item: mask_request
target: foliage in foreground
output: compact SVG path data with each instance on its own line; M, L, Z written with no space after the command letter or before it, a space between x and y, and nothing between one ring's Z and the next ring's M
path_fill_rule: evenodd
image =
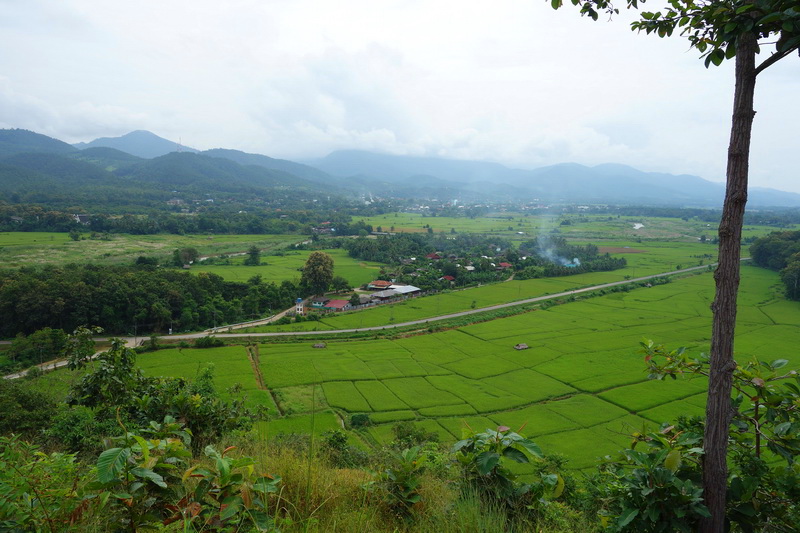
M144 406L136 384L139 378L129 365L134 354L114 346L99 362L73 358L73 365L95 365L74 390L87 390L111 403L105 381L123 384L114 410L119 436L105 440L105 450L84 463L71 454L44 452L15 436L0 438L0 529L57 531L120 528L133 532L149 528L191 531L301 530L384 531L589 531L647 532L692 531L708 512L704 504L700 479L703 421L682 419L653 431L634 432L631 448L605 460L596 472L580 482L564 468L562 459L545 456L535 443L505 426L476 432L466 428L462 439L449 451L431 440L431 435L407 422L396 425L394 443L369 454L349 443L346 433L337 430L326 434L318 446L313 440L294 437L266 443L255 434L228 429L205 437L203 448L196 444L190 417L175 418L168 412L158 423L131 416L131 406ZM727 517L731 530L789 532L800 519L800 468L794 460L800 452L799 430L800 380L796 372L784 372L784 360L767 364L755 361L739 366L735 373L735 418L730 438L732 454ZM642 344L651 377L655 379L708 372L706 359L646 342ZM192 385L198 398L214 393L209 373ZM87 414L110 410L108 405L82 406ZM523 476L517 465L528 465Z

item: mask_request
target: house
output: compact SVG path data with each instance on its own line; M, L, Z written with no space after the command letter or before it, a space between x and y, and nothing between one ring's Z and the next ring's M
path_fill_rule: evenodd
M86 214L73 214L73 219L77 222L84 225L88 225L90 222L90 215Z
M425 256L427 259L435 260L437 260L441 259L441 256L434 252L430 253Z
M524 350L529 349L529 346L527 344L523 343L518 343L520 344L516 344L514 347L515 350Z
M419 288L412 285L402 285L392 284L389 288L393 290L400 295L412 295L420 293L423 290Z
M513 266L513 265L507 262L500 262L498 265L498 269L505 269L512 268Z
M453 282L455 281L455 277L450 275L445 275L440 278L440 280L444 280L446 281Z
M333 299L328 301L323 305L322 309L332 311L342 311L347 309L351 306L348 300L343 300Z
M324 297L316 297L311 300L312 307L317 308L323 308L330 300L330 299L323 296Z
M313 348L317 348L319 349L326 348L326 344L324 343L315 343L313 346Z
M362 295L358 295L359 301L359 305L364 305L369 303L373 300L371 295L367 295L361 294Z
M380 280L376 280L371 282L367 285L367 289L376 290L384 290L389 288L393 283L389 281Z
M372 295L373 300L384 301L388 300L394 297L398 296L398 292L393 289L389 289L377 292Z

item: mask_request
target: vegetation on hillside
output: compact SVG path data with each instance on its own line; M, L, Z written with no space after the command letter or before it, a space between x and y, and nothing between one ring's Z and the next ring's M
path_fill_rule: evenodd
M750 251L754 262L759 266L780 272L781 279L784 285L786 297L793 300L800 300L800 231L787 231L785 232L774 232L762 238L756 240L751 246Z

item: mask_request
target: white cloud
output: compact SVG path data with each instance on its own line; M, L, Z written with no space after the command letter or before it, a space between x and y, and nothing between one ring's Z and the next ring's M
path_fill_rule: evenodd
M29 128L72 142L144 128L196 148L227 147L291 158L318 157L334 149L353 148L395 153L492 160L527 167L571 161L587 164L615 161L654 171L697 174L710 179L723 178L733 79L730 65L708 70L681 38L661 39L629 32L630 14L624 13L611 22L592 23L569 6L555 13L546 2L502 0L489 4L475 0L346 1L333 3L320 0L113 2L98 0L4 2L0 19L0 47L26 52L0 55L0 113L3 126ZM796 101L800 64L786 60L759 77L752 171L754 184L800 191L794 179L796 144L791 132L800 114Z

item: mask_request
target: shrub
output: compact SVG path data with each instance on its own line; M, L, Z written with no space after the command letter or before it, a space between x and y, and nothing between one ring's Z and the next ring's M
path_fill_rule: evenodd
M194 348L207 348L220 347L224 346L224 340L219 339L212 335L208 336L200 337L194 340Z
M355 428L365 427L371 424L371 422L368 414L356 414L352 415L350 421L350 427Z

